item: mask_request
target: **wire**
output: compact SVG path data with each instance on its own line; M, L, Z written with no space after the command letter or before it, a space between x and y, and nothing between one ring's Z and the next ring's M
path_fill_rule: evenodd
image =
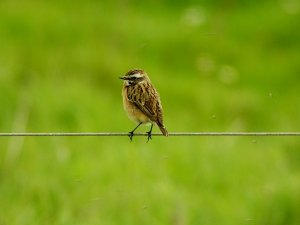
M300 132L172 132L168 134L170 135L168 136L300 136ZM79 137L88 136L128 136L128 133L106 132L87 132L83 133L79 132L53 132L49 133L0 133L0 137L22 137L31 136L35 137L46 136L75 136ZM149 134L145 133L135 133L134 136L146 136ZM152 133L152 136L163 136L163 134L159 133Z

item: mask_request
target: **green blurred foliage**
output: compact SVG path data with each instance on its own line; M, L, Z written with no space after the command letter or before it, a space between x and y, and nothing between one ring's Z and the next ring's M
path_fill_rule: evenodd
M152 81L160 92L165 114L165 124L169 131L299 131L300 117L299 109L300 69L300 3L295 0L262 1L78 1L1 0L0 5L0 132L127 132L135 126L128 120L122 108L121 91L122 83L116 78L133 68L142 68L147 71ZM0 225L23 224L168 224L176 225L195 224L250 224L291 225L300 223L300 139L291 137L266 137L262 138L212 137L155 137L147 145L143 137L136 137L131 144L127 138L113 137L47 137L7 138L1 137L0 145ZM139 131L148 131L146 126Z

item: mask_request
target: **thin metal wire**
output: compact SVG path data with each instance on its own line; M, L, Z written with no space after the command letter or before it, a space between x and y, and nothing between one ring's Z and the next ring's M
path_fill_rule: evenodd
M168 134L170 135L168 136L300 136L300 132L172 132ZM84 132L86 133L78 132L53 132L49 133L0 133L0 137L18 137L34 136L38 137L43 136L78 136L76 137L85 136L128 136L128 133L120 132L122 133L112 132ZM149 134L145 133L135 133L134 136L146 136ZM152 133L152 136L164 136L160 133Z

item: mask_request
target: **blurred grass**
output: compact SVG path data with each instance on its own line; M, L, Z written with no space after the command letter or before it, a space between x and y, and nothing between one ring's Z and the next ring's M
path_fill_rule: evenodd
M127 132L135 126L123 112L120 93L122 84L117 77L132 68L142 68L146 70L160 93L163 102L166 127L171 131L299 131L300 116L299 111L300 63L299 3L293 0L256 2L242 1L199 2L193 1L162 1L158 2L122 1L13 1L3 0L0 4L0 132L52 132L57 131L80 132L106 131ZM113 137L101 138L85 137L79 138L71 137L29 138L0 138L0 225L15 224L227 224L300 224L299 183L300 142L298 138L268 137L260 138L182 137L156 138L146 145L144 138L135 138L132 144L127 138Z

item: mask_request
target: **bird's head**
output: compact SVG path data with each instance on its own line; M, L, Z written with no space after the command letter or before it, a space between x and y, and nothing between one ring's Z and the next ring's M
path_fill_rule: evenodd
M147 75L144 71L145 70L138 69L134 69L129 71L123 76L119 78L123 80L124 80L125 84L128 85L133 85L144 81L149 79Z

